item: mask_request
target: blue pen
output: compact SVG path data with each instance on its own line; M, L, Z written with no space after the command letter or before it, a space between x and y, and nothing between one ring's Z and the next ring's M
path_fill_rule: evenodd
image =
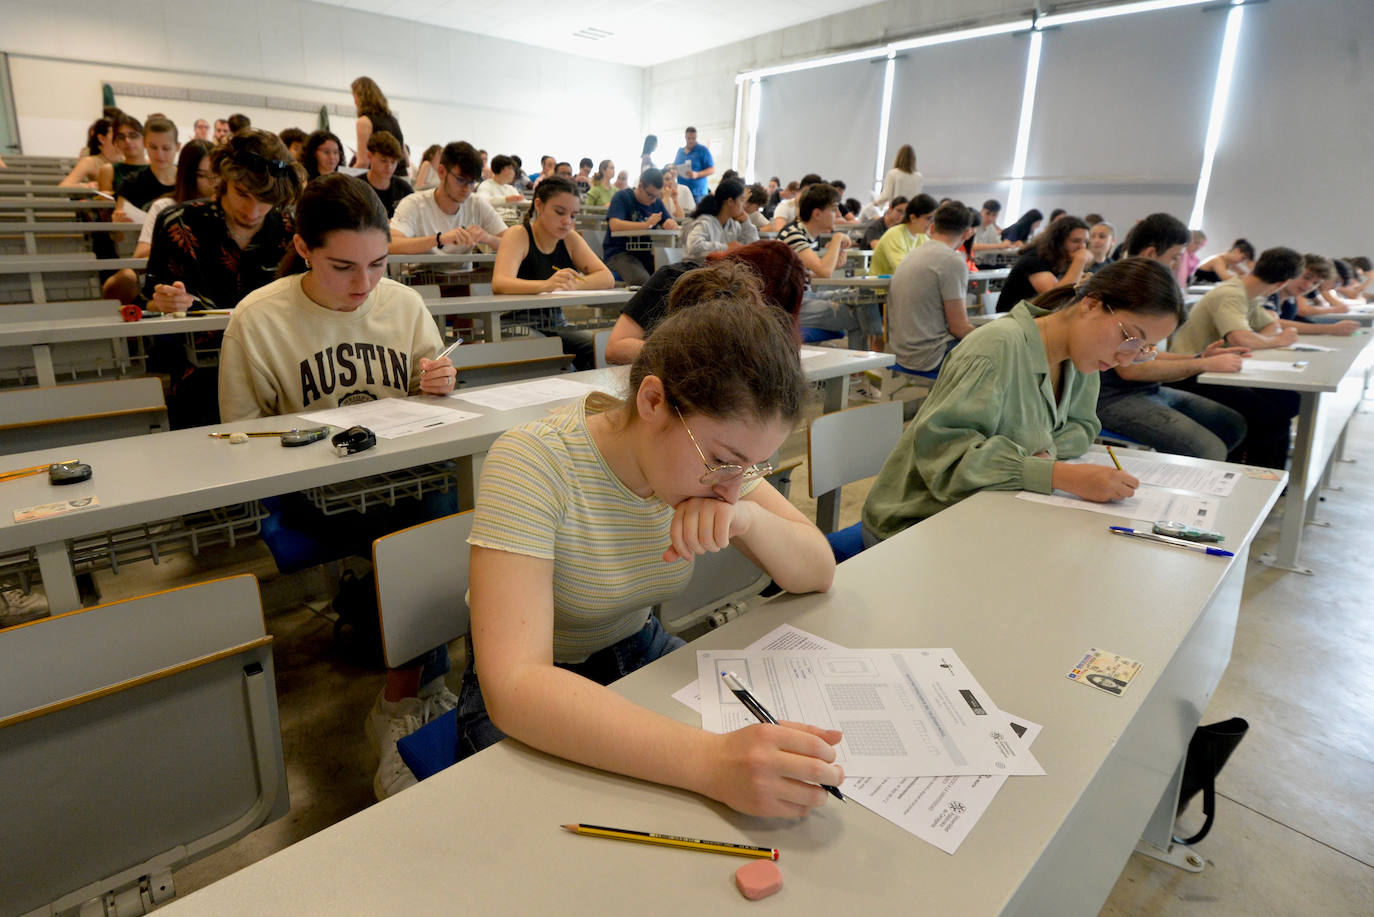
M1145 532L1122 526L1109 526L1109 531L1114 534L1129 536L1183 548L1198 553L1221 557L1235 557L1234 553L1223 549L1203 545L1150 532Z

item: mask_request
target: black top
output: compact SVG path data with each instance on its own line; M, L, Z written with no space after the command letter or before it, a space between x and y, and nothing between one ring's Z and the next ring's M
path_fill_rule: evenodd
M1033 299L1037 294L1029 279L1031 275L1042 272L1054 273L1052 266L1038 255L1033 249L1022 254L1015 263L1001 290L996 308L997 312L1008 312L1023 300Z
M872 250L889 228L884 219L880 216L868 222L865 226L862 237L862 248L866 250Z
M632 297L622 309L622 313L636 321L643 328L646 338L666 315L669 295L676 281L687 272L700 266L697 262L682 261L677 263L667 265L654 272L650 278Z
M527 280L545 280L551 277L561 269L575 267L564 241L559 239L551 253L546 254L537 247L531 228L528 223L520 224L528 236L528 252L519 265L516 278Z
M359 117L368 117L372 125L372 132L386 131L392 134L402 146L404 151L404 137L398 122L392 114L383 112L379 110L359 111ZM405 156L399 161L395 175L401 177L407 175Z
M144 296L151 298L156 286L181 281L188 292L202 300L196 305L206 308L233 308L245 295L273 281L279 263L292 244L294 224L291 218L278 209L270 210L246 249L239 248L230 235L223 210L216 200L200 200L171 205L158 216L152 240L143 287Z
M369 187L380 199L386 210L388 217L392 217L399 201L413 192L411 185L404 180L393 175L388 188L379 190L371 184L366 173L355 177Z
M129 176L119 187L119 195L125 198L131 204L141 209L146 209L151 202L165 195L172 194L175 190L175 184L163 184L149 167Z
M1219 283L1223 280L1218 274L1209 269L1197 269L1192 276L1191 282L1199 284L1214 284Z
M148 164L129 164L120 162L113 164L112 190L117 196L122 194L123 184L142 172L148 170Z

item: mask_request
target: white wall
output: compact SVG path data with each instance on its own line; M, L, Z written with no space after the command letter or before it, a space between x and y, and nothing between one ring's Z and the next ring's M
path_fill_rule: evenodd
M639 154L643 83L640 69L403 20L296 0L119 0L115 2L0 0L0 49L9 53L23 152L40 155L72 155L84 139L86 127L100 113L100 84L110 80L266 94L321 103L352 105L348 85L356 75L371 75L387 94L416 156L429 144L463 138L493 153L516 152L527 162L545 152L574 162L582 156L626 160ZM196 117L220 118L238 109L161 99L116 98L136 116L163 110L176 122L186 138ZM289 126L314 128L314 116L301 112L244 108L255 124L274 131ZM352 118L332 116L331 127L352 147Z

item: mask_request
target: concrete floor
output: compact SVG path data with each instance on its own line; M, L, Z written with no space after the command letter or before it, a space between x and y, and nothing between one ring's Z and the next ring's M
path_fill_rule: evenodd
M1357 462L1340 466L1335 479L1343 491L1329 494L1318 516L1331 527L1308 527L1302 557L1317 573L1311 577L1275 571L1251 562L1232 660L1203 721L1244 716L1252 728L1220 777L1217 824L1197 850L1208 862L1204 872L1193 875L1136 854L1128 863L1100 914L1229 917L1272 915L1374 915L1374 733L1369 729L1374 701L1374 566L1368 563L1374 539L1364 525L1374 504L1374 402L1367 402L1351 426L1349 455ZM250 544L206 559L181 558L98 577L107 600L228 572L251 571L263 579L268 628L273 635L280 714L292 807L289 816L176 873L177 890L184 895L373 804L371 781L376 758L363 737L362 720L382 684L382 672L358 665L336 646L322 602L302 603L301 596L328 590L320 577L280 578L262 545ZM847 486L842 503L842 526L857 520L868 483ZM1281 504L1256 538L1252 558L1277 543ZM793 475L793 503L813 517L804 463ZM783 458L805 454L804 429L784 444ZM455 668L462 668L462 641L451 646ZM1184 823L1196 824L1201 816L1190 810Z

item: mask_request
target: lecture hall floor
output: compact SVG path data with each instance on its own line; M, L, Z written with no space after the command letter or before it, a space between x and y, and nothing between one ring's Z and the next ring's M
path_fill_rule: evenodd
M1344 491L1330 496L1318 513L1331 527L1306 529L1303 558L1319 572L1311 578L1250 564L1233 658L1203 721L1245 716L1252 728L1219 779L1219 805L1214 831L1197 848L1209 863L1203 874L1191 874L1133 855L1101 913L1113 917L1143 916L1374 915L1374 733L1368 727L1374 708L1374 568L1369 562L1374 544L1367 521L1374 513L1374 401L1367 401L1352 423L1349 454L1357 463L1340 466L1335 479ZM269 629L276 639L274 656L292 808L289 816L176 874L178 889L184 895L372 804L371 782L376 759L363 736L362 719L381 686L382 675L349 663L334 652L331 621L298 600L301 592L321 583L278 577L264 547L254 544L215 558L213 565L182 558L100 579L107 600L223 572L253 571L263 579ZM861 482L845 488L841 524L855 522L868 484ZM793 503L812 516L804 466L793 475ZM1251 556L1276 544L1281 506L1262 529ZM784 445L784 455L805 455L804 431ZM454 666L461 666L462 645L453 646ZM1184 817L1191 826L1201 817L1192 810Z

